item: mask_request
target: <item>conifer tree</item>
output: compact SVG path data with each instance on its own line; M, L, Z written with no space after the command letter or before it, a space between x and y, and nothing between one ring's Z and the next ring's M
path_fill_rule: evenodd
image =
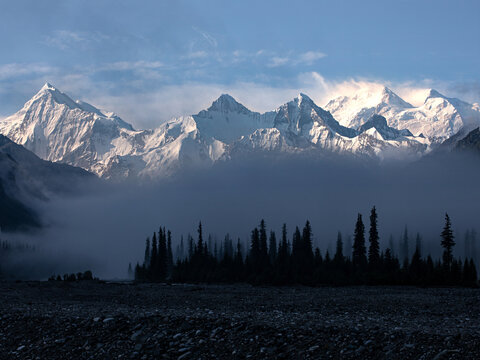
M185 256L184 239L182 234L181 237L179 248L179 254L177 254L177 258L184 260Z
M352 250L353 248L352 239L351 235L347 235L344 248L344 256L347 258L351 258L352 256Z
M441 244L444 249L443 256L443 260L444 266L448 269L450 269L452 264L453 258L453 248L455 244L453 232L451 228L451 220L447 212L445 215L445 225L441 234L442 239Z
M206 243L207 245L208 243L208 249L213 249L213 242L211 234L208 235L208 239Z
M173 267L173 260L172 245L171 232L170 229L167 233L167 278L170 278L172 273Z
M302 256L305 256L305 261L307 261L310 265L313 261L313 247L312 234L312 230L310 222L307 220L303 230L302 243Z
M157 261L158 265L158 280L161 281L165 280L167 276L168 263L167 246L167 236L166 232L165 227L159 229L158 252L158 257Z
M407 226L405 226L402 242L402 261L408 265L409 251L409 242L408 231Z
M279 255L283 256L286 258L289 254L289 249L287 235L287 227L285 223L284 223L282 227L282 239L279 248Z
M365 230L361 214L358 214L357 220L354 233L354 237L353 252L352 261L355 266L360 267L364 267L367 262L366 254L365 239Z
M297 261L298 257L301 256L301 236L299 228L298 229L298 225L295 230L292 242L292 256L294 259L294 261Z
M250 255L254 271L257 272L260 270L261 266L260 262L261 262L260 240L260 238L258 228L254 228L254 230L252 230L251 237L251 244Z
M414 254L413 254L411 262L409 266L410 266L410 275L415 283L418 283L420 279L422 276L422 267L421 248L419 238L419 234L417 234L417 243Z
M193 238L189 233L187 237L188 245L188 257L190 260L193 256L195 252L195 250Z
M154 231L152 239L152 247L150 259L150 268L149 266L151 280L156 281L158 276L158 254L157 243L156 234Z
M475 263L478 263L479 258L478 257L478 253L476 241L476 231L473 229L471 229L470 234L470 253L469 257L471 257Z
M259 248L260 246L260 253L261 261L260 259L263 268L267 266L269 260L268 256L267 237L267 233L266 228L265 221L262 219L260 223L259 233L260 239Z
M377 226L377 215L375 206L371 209L370 219L369 242L370 244L368 254L368 259L369 263L372 267L376 267L378 265L380 256L379 241L379 236Z
M395 248L393 235L390 235L389 240L389 246L388 246L390 250L392 257L394 257L396 253Z
M203 239L203 235L202 224L200 221L198 227L197 231L198 235L197 248L197 253L201 255L203 255L204 248Z
M469 263L470 269L470 280L474 283L478 282L477 281L477 272L475 264L473 259L471 258Z
M144 261L145 266L149 266L150 264L150 238L148 237L147 236L145 248Z
M276 261L277 255L277 245L276 236L274 231L272 231L270 232L269 243L269 256L270 262L272 265Z
M298 282L302 276L303 265L302 260L302 239L298 225L295 230L292 242L292 259L293 281Z
M338 232L337 236L336 247L336 251L334 257L334 261L337 263L342 263L344 260L343 249L343 245L342 236L341 232Z
M467 258L470 256L471 256L471 241L470 236L471 238L470 232L471 231L467 229L466 233L465 231L464 242L464 257ZM467 266L468 268L468 265Z
M244 266L243 260L242 249L241 245L240 238L238 238L237 243L234 261L235 276L236 280L241 280L243 277L243 264Z

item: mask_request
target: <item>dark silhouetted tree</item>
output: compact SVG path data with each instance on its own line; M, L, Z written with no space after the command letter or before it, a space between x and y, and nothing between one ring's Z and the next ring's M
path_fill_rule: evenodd
M334 261L337 263L341 263L344 261L343 248L342 234L339 231L337 235L336 247L336 251L334 257Z
M277 256L277 245L276 236L274 231L272 231L270 232L269 243L269 254L270 264L274 264L276 260Z
M451 220L447 212L445 215L445 225L441 234L441 244L444 249L443 256L443 263L446 268L450 269L452 264L453 258L453 248L455 244L453 232L451 228Z
M144 257L144 264L147 266L149 266L150 262L150 243L150 239L151 238L147 237L146 241Z
M379 236L377 226L377 215L375 206L371 209L370 219L369 242L370 244L368 254L368 261L372 268L376 268L378 266L380 257Z
M358 214L357 220L354 232L354 236L353 253L352 260L353 264L357 267L363 268L367 263L365 241L365 230L361 214Z

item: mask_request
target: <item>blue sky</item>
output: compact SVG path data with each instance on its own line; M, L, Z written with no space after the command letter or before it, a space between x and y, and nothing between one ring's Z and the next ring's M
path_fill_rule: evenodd
M74 97L118 113L126 120L139 127L150 127L172 116L197 112L225 91L230 93L251 108L262 111L276 107L301 91L311 95L321 105L333 93L352 83L375 82L384 83L408 97L408 89L434 87L452 96L457 96L472 102L480 102L480 40L480 1L401 1L341 1L199 1L67 1L14 1L0 0L0 117L16 112L47 80Z

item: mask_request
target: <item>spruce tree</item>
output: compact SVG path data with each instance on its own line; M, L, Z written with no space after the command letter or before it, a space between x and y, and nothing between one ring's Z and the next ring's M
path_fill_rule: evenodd
M476 231L473 229L471 229L470 234L470 256L476 264L478 262L479 258L478 259L478 254L476 240Z
M393 235L390 235L389 240L389 246L388 246L390 250L392 256L393 258L396 254L395 248Z
M477 272L475 264L473 259L471 258L469 263L471 274L470 272L471 277L471 281L475 284L477 281Z
M347 235L344 248L344 256L351 259L352 255L353 244L352 243L352 239L351 235Z
M292 263L293 277L294 281L298 282L301 280L303 267L302 250L302 237L299 229L297 225L294 234L292 244Z
M286 258L289 254L289 249L287 235L287 227L285 222L282 227L282 238L281 243L279 249L279 253Z
M189 233L187 237L188 247L188 257L190 260L193 256L195 252L195 248L193 238Z
M380 253L379 244L379 236L377 226L377 215L375 206L371 209L370 219L369 242L370 244L368 254L368 259L369 263L372 267L376 267L378 265L380 256L379 251Z
M304 256L306 261L310 264L313 262L313 248L312 233L312 229L309 221L307 220L305 225L303 229L302 238L302 256Z
M441 244L444 249L443 256L443 263L446 268L450 270L453 258L453 248L455 244L453 232L451 228L451 220L447 212L445 215L445 225L441 234Z
M202 224L200 221L198 227L197 231L198 235L197 248L197 252L199 255L203 255L204 248L203 239L203 235Z
M415 250L419 252L420 256L422 253L422 239L419 232L418 234L417 232L415 244Z
M467 258L470 256L471 256L471 247L470 230L468 230L465 232L464 241L464 257Z
M170 278L172 274L173 268L173 257L172 246L171 231L169 230L167 234L167 278Z
M128 279L132 279L134 277L134 273L132 268L132 264L130 262L129 264L127 273L128 275Z
M353 250L352 263L356 266L361 268L365 266L367 262L366 254L365 239L365 230L361 214L358 214L357 220L354 232L354 239Z
M157 261L158 265L158 280L163 281L166 279L167 275L168 264L167 245L167 236L166 232L165 227L159 229L158 252L158 257Z
M270 263L273 264L275 263L277 256L277 245L276 236L274 231L272 231L270 232L269 243L269 255Z
M146 241L144 257L144 263L147 268L150 264L150 239L151 238L147 237Z
M411 261L409 266L411 279L414 283L419 283L420 279L422 276L422 263L421 252L419 243L417 243L417 245Z
M264 220L262 219L260 223L259 233L260 239L259 248L260 246L260 254L262 267L264 268L269 265L268 264L269 260L268 256L267 237L266 225Z
M402 261L406 264L408 265L409 251L409 242L408 231L407 226L405 226L402 242Z
M177 259L179 259L184 260L185 256L184 241L183 235L181 235L181 238L179 248L179 254L177 254Z
M260 270L261 266L261 259L260 242L260 238L258 228L254 228L252 231L251 236L251 240L250 257L253 267L254 271L257 272Z
M148 267L146 266L149 271L151 279L151 280L156 281L158 277L158 254L157 241L156 234L154 231L152 239L152 247L150 259L150 266Z
M337 236L336 247L336 251L334 257L334 261L337 263L341 263L344 261L343 248L343 244L341 232L338 232Z

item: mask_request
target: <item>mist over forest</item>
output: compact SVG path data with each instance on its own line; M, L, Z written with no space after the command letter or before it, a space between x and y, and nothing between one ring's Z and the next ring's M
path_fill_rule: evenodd
M163 225L172 231L174 251L181 237L190 234L195 237L198 222L202 221L205 234L220 242L228 232L233 239L240 238L246 250L252 229L264 218L268 229L280 232L282 224L286 223L290 237L297 225L301 227L309 219L313 229L313 246L333 254L338 230L343 234L345 247L353 232L357 213L362 213L367 226L370 207L377 206L381 249L388 247L390 235L394 238L394 253L398 253L400 241L407 225L411 254L414 250L417 231L422 237L423 255L441 256L440 237L446 211L450 214L457 243L453 254L461 258L465 257L464 240L465 231L476 228L480 206L478 158L454 153L430 156L414 163L367 163L331 154L317 159L295 156L279 161L273 156L256 156L254 161L238 159L216 165L213 169L184 172L173 179L162 182L122 183L96 182L80 196L52 200L44 206L46 228L38 232L27 234L2 234L2 239L21 244L27 243L35 247L35 252L25 251L4 264L26 277L45 278L52 274L82 271L89 269L102 278L125 278L128 263L142 262L145 239Z

